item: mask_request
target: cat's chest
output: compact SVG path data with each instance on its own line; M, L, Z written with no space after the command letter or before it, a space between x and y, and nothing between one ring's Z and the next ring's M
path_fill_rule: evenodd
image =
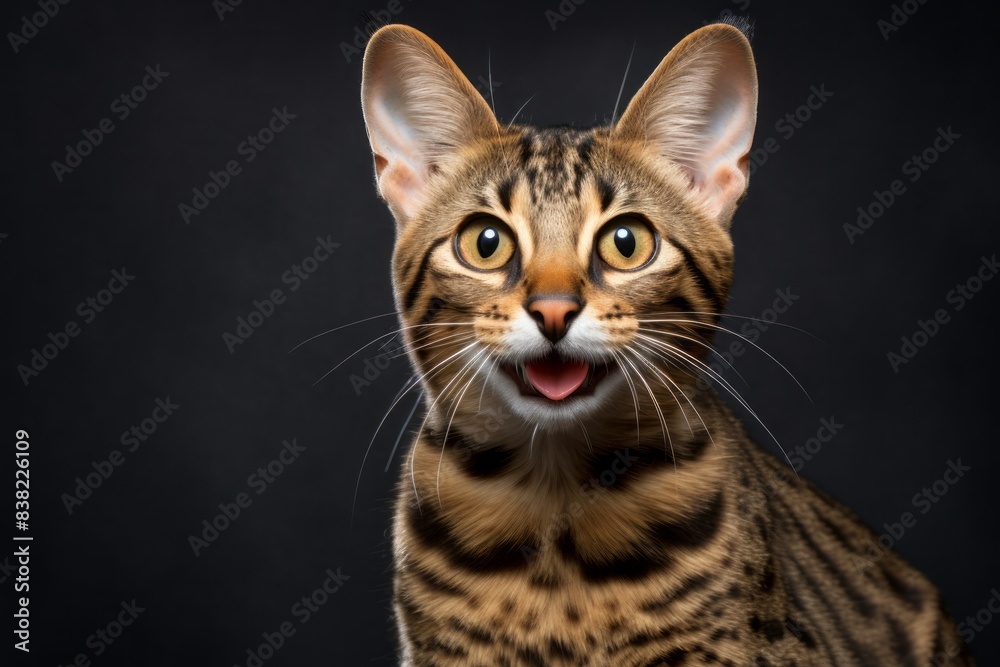
M413 649L441 664L542 665L648 665L658 655L693 655L700 652L739 664L751 651L744 628L748 602L739 573L720 568L650 574L632 582L626 578L590 582L581 577L579 567L571 562L549 569L553 563L540 556L537 567L518 572L479 574L437 569L444 564L434 560L411 560L397 571L397 610L406 634L420 639ZM445 655L454 658L454 662L440 661Z

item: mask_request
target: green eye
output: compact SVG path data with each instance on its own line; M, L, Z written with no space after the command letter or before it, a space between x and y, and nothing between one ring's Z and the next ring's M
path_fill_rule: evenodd
M639 219L625 216L613 220L600 231L597 238L597 254L607 264L617 270L631 270L641 267L651 259L656 249L656 237L647 225Z
M456 239L456 248L461 259L472 268L483 270L499 269L508 263L515 251L516 245L513 234L506 224L493 216L483 216L468 223L459 233Z

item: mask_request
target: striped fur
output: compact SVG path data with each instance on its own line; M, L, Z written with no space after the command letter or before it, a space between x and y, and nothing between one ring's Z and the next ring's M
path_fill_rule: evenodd
M399 222L392 271L405 341L429 406L401 473L394 520L395 612L400 634L402 664L408 667L573 665L626 667L685 665L780 667L883 665L917 667L973 665L964 648L949 660L932 661L946 646L963 647L934 586L894 553L866 561L874 535L854 514L754 445L722 401L699 378L714 326L727 301L734 262L728 222L746 186L746 128L730 134L742 148L714 147L698 105L717 98L699 89L697 77L732 72L733 59L753 67L743 36L730 26L711 26L693 34L668 56L616 125L589 129L501 127L442 50L413 29L391 25L373 36L366 58L364 98L380 190ZM585 408L537 406L538 399L512 398L502 365L552 345L526 322L526 304L534 295L569 294L583 306L565 342L610 365L601 397L568 399ZM634 272L610 272L594 256L594 237L605 223L623 214L638 216L657 234L658 250L648 265ZM455 235L470 218L486 213L504 222L517 238L517 252L504 269L477 273L456 258ZM427 87L448 118L436 121L430 105L409 117L404 103ZM388 64L402 61L413 85L395 85ZM755 106L756 80L738 82L736 94ZM664 138L678 113L683 134ZM667 109L656 108L663 90L674 91ZM697 92L694 108L684 103L684 86ZM395 127L417 118L422 131ZM681 89L667 78L682 71Z

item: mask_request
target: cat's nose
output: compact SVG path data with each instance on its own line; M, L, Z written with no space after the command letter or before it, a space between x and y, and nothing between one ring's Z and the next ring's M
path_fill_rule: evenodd
M571 322L580 312L582 304L579 298L569 295L537 295L528 300L526 307L529 313L536 321L542 333L550 340L555 342L564 336Z

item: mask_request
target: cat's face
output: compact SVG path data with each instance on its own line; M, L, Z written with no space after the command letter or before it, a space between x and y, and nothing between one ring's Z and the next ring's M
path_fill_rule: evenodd
M722 311L731 280L732 258L728 224L747 183L746 155L750 148L756 105L756 79L748 44L738 29L719 25L697 31L671 52L642 88L615 126L589 130L501 127L473 87L434 43L413 29L390 25L372 37L366 56L363 99L381 192L399 223L393 263L394 285L407 347L439 416L450 423L474 418L481 405L503 404L525 424L554 431L597 413L632 414L641 393L671 399L691 377L707 347L715 314Z

